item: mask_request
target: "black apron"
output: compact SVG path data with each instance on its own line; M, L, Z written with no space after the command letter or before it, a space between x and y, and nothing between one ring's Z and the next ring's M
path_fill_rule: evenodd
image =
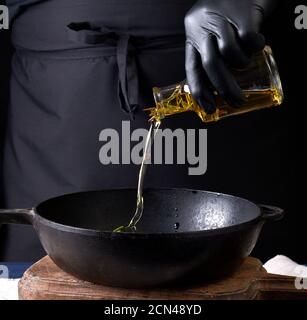
M91 0L52 0L30 6L15 20L12 29L12 41L16 50L12 62L11 93L4 161L4 192L6 207L16 208L31 207L48 198L63 194L87 190L127 187L136 187L139 166L133 164L115 165L102 165L99 161L99 151L102 145L99 141L99 134L103 129L111 128L121 132L122 120L131 120L131 130L138 128L148 128L148 116L143 110L144 106L153 106L152 87L169 85L184 79L184 48L185 38L183 21L185 13L193 4L194 0ZM27 226L8 226L3 260L35 260L44 254L32 228ZM186 170L180 166L176 168L157 166L153 173L149 173L146 180L150 186L178 186ZM173 176L171 182L157 177L165 177L165 173Z

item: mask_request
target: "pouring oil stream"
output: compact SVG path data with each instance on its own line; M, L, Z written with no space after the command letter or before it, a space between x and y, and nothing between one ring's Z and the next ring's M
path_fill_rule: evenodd
M150 159L151 153L151 146L154 140L156 133L157 133L161 123L160 121L152 121L149 131L146 138L144 152L140 169L139 173L138 184L137 195L136 210L133 217L127 226L121 226L113 230L113 232L135 232L137 223L138 223L142 216L144 207L143 190L144 179L146 174L147 165L146 161Z

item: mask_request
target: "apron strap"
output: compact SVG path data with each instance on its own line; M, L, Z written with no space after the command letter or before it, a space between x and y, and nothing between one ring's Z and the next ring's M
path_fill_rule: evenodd
M98 44L107 43L116 40L116 55L118 70L118 97L121 108L124 112L128 113L133 120L134 118L134 113L139 107L138 101L139 93L139 89L138 72L135 57L135 53L136 51L130 40L131 38L129 35L116 32L98 23L98 24L86 22L82 22L78 23L72 23L67 26L68 36L69 40L76 42L93 45Z
M123 35L119 37L117 48L117 61L119 73L119 96L120 102L122 109L129 113L133 120L134 117L134 112L139 108L138 101L139 90L138 81L138 75L136 63L135 58L135 49L130 55L129 45L132 46L130 42L129 43L130 37L129 35Z

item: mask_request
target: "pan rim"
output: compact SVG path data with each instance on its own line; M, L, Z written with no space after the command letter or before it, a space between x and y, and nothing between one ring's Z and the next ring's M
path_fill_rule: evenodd
M264 223L260 207L255 203L242 197L232 195L218 192L197 189L181 188L155 188L151 187L149 188L145 188L144 191L159 191L163 190L172 191L176 191L180 190L184 192L199 192L227 197L230 198L236 198L248 203L258 209L259 213L255 218L241 223L225 227L206 230L167 232L157 232L153 233L137 232L138 233L127 232L115 233L117 232L82 228L63 224L50 220L40 215L39 210L40 207L50 201L66 197L84 194L88 194L111 191L119 191L130 190L128 191L136 190L136 188L122 188L86 191L74 193L64 194L44 201L34 208L35 216L35 222L37 222L54 229L66 232L103 238L139 238L151 238L155 237L162 238L160 237L169 238L185 238L199 236L210 236L224 234L238 231L251 225L257 224L262 221Z

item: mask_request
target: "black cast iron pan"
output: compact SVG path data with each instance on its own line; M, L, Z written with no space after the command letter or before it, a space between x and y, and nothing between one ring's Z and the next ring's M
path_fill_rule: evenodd
M135 209L135 199L136 191L131 189L122 189L72 194L50 199L40 204L34 209L0 210L0 223L17 223L32 224L35 229L46 252L55 263L65 271L81 279L100 284L130 288L161 287L175 284L200 283L209 279L222 277L234 271L251 252L255 245L264 222L270 220L277 220L283 216L283 209L270 206L257 205L244 199L228 195L202 191L179 189L147 189L144 193L145 206L143 216L138 225L138 233L114 233L110 231L117 227L128 223Z

